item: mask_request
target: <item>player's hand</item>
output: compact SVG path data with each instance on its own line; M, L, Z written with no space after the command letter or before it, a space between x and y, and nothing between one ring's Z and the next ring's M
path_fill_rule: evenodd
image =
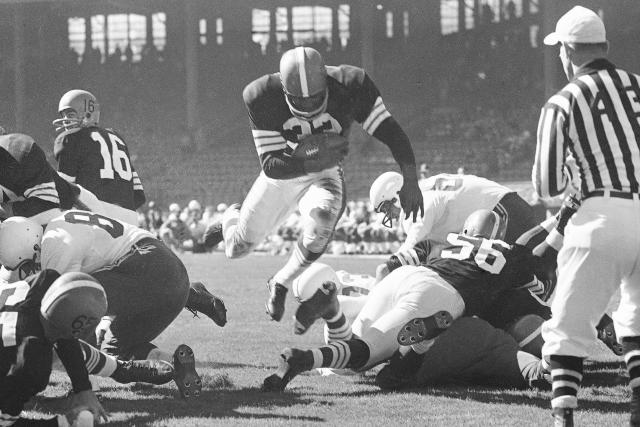
M103 421L108 423L108 414L104 409L95 394L91 389L73 394L71 399L70 408L66 415L68 420L72 423L75 421L79 413L84 410L87 410L91 412L95 420L99 423Z
M405 213L405 219L407 219L413 214L413 223L420 217L424 215L424 205L422 193L418 185L417 177L413 174L407 177L408 174L403 174L403 185L399 193L400 202L402 209Z
M104 340L106 333L109 329L113 319L109 316L104 316L101 320L97 326L95 330L96 340L96 348L100 349Z
M381 263L383 264L378 265L376 269L375 283L377 284L385 278L389 273L390 272L388 267L386 263Z

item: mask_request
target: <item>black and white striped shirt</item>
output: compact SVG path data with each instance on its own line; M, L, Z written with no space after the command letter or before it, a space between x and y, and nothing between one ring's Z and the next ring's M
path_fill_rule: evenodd
M640 76L619 69L605 59L596 59L577 70L573 79L560 91L549 99L542 109L537 132L537 147L532 177L534 188L540 197L554 196L563 192L572 174L570 165L575 161L583 194L599 189L639 193L640 180Z

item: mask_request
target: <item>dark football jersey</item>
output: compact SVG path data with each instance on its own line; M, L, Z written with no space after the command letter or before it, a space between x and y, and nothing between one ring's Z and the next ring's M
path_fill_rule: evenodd
M255 145L262 164L269 154L284 151L289 154L295 149L300 138L313 134L326 132L341 133L345 132L353 121L361 123L365 131L371 135L385 119L391 116L384 105L379 90L363 69L348 65L326 66L328 77L328 102L326 111L310 121L297 118L291 112L285 99L279 73L275 73L263 76L249 84L245 89L243 95L248 112Z
M127 209L134 210L141 206L145 200L143 187L139 177L132 164L127 146L121 136L112 130L95 127L73 129L62 133L56 138L54 146L54 153L58 163L58 172L66 179L82 186L93 193L102 201L120 206Z
M44 337L44 332L39 317L42 298L51 285L60 275L56 271L47 269L22 281L0 285L0 348L15 347L23 337L28 336Z
M1 203L12 203L14 215L29 217L36 215L44 211L60 207L67 209L71 207L75 198L74 191L68 183L62 181L47 160L44 152L29 136L21 134L0 135L0 189Z
M391 270L403 265L422 265L436 272L459 292L465 302L465 314L481 316L488 305L503 291L520 287L534 280L533 269L533 256L529 249L518 245L512 246L502 241L468 236L451 232L447 237L447 245L435 241L427 240L420 242L409 251L399 253L391 257L387 264Z

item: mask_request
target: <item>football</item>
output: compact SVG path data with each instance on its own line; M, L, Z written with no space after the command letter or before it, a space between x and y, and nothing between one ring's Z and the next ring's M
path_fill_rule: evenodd
M344 152L346 156L348 149L348 140L343 136L337 133L331 132L324 132L326 133L315 134L303 137L292 153L293 158L308 160L317 158L321 149L339 150Z
M541 335L541 326L544 321L543 318L534 314L528 314L518 319L510 325L508 326L507 331L518 343L520 350L527 352L541 358L542 346L544 342Z
M298 302L304 302L312 297L325 281L331 281L335 283L340 293L341 288L341 283L335 271L329 266L323 263L315 262L308 268L297 278L293 281L292 288L293 294Z
M59 339L80 338L86 338L92 333L107 309L107 298L103 287L90 275L78 272L70 272L62 275L53 282L43 297L40 310L45 335L49 341L54 342Z

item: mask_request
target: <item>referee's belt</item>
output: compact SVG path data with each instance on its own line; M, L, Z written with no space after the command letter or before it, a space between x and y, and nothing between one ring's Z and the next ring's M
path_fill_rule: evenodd
M582 200L585 200L589 198L596 197L606 197L626 199L631 200L635 199L636 200L640 199L640 193L625 192L613 190L596 190L591 192L584 193Z

